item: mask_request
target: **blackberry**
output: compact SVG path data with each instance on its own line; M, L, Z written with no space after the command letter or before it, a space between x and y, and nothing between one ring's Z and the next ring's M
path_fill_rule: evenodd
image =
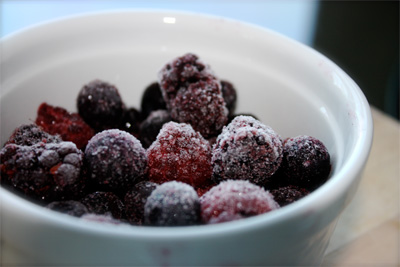
M145 148L147 148L154 142L162 127L165 123L171 121L171 118L167 110L156 110L151 112L149 116L140 124L140 140Z
M148 117L151 112L157 110L165 110L166 108L166 104L164 99L159 85L158 82L154 82L147 86L142 96L141 103L141 111L143 115L144 118Z
M18 145L26 146L30 146L40 142L47 143L60 143L62 140L59 135L52 135L44 131L43 128L35 124L24 124L14 130L14 131L5 144L10 144L12 143Z
M279 206L274 200L273 196L269 192L264 190L263 188L244 180L227 180L213 187L200 198L201 208L201 214L203 223L210 224L218 223L236 220L261 214L277 209Z
M121 124L120 120L123 114L124 108L124 104L118 90L115 86L100 80L95 80L83 86L78 95L77 102L77 106L79 114L85 121L89 125L98 132L106 129L117 128Z
M282 207L292 203L302 198L310 193L307 189L298 187L299 186L287 185L289 186L285 186L279 187L270 191L270 193L274 196L274 200Z
M212 157L213 173L213 178L216 182L229 179L235 179L248 180L256 184L263 184L276 172L280 165L282 160L282 146L280 136L271 128L267 126L250 116L238 116L226 127L218 137L216 143L213 147Z
M49 203L46 207L46 208L66 214L77 217L80 217L85 214L89 212L86 206L81 203L81 202L73 200L70 200L66 201L56 201Z
M146 225L163 226L177 226L194 225L200 223L200 204L198 196L195 190L189 185L181 182L171 181L160 185L150 194L145 204L144 212Z
M89 213L93 213L99 215L105 215L110 214L113 218L117 219L121 219L125 218L125 208L123 203L118 196L111 192L106 192L96 191L96 192L89 194L80 200L86 206L89 212Z
M141 113L135 108L130 108L125 110L124 109L123 115L121 121L121 125L117 128L119 129L127 132L133 135L139 139L140 125L143 120L143 117Z
M64 108L51 106L46 103L42 103L39 107L37 113L36 124L40 126L47 132L53 135L58 135L65 141L69 141L74 142L79 149L81 149L85 147L88 141L95 133L93 129L87 124L84 121L77 113L73 113L69 112Z
M85 150L85 160L89 178L94 183L107 191L112 191L125 190L140 181L144 179L147 172L147 165L148 161L146 152L139 140L127 132L115 129L106 130L96 134L89 142Z

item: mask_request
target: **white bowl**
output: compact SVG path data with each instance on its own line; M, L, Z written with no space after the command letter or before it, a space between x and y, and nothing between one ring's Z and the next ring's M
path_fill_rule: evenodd
M82 85L96 78L115 84L128 105L139 107L141 95L145 87L156 80L158 71L168 60L192 51L209 64L219 78L231 81L238 90L237 112L253 113L284 137L305 134L315 136L324 142L332 156L332 176L326 183L310 195L292 204L272 212L242 220L214 225L179 227L146 227L109 225L87 222L43 208L0 188L2 237L8 243L35 258L40 264L63 265L257 265L316 265L320 264L339 215L354 195L370 150L373 128L369 106L362 92L352 79L330 60L312 49L269 30L233 20L196 14L170 12L122 11L72 17L32 27L7 37L1 41L1 139L2 145L16 127L35 120L37 107L43 101L75 111L76 96Z

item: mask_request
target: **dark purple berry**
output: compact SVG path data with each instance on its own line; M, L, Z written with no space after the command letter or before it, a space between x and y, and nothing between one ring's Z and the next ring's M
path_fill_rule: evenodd
M147 87L146 88L142 96L141 103L141 111L143 115L144 118L148 117L151 112L157 110L166 109L166 104L164 99L159 85L158 82L154 82Z
M113 216L113 218L117 219L121 219L125 217L125 208L123 203L118 196L111 192L102 192L98 191L88 195L84 197L81 201L87 208L90 214L91 213L102 215L105 214L105 215L109 214Z
M218 137L212 153L213 177L215 181L219 181L223 180L232 179L248 180L256 184L262 184L270 177L274 174L281 164L282 156L282 146L280 136L271 128L249 116L237 116L230 124L224 128L222 132Z
M163 226L177 226L194 225L200 223L200 205L199 198L195 190L189 185L181 182L171 181L160 185L151 193L146 202L144 212L146 225Z
M46 132L40 127L35 124L26 124L28 125L23 125L15 129L6 144L15 143L13 144L25 146L30 146L40 142L47 143L60 143L62 140L60 136L56 135L52 135Z
M137 109L134 108L125 109L121 120L121 124L118 128L131 134L138 138L139 136L140 129L140 125L143 120L143 116L142 115Z
M232 116L234 112L236 107L237 95L236 89L234 88L233 84L227 81L221 80L221 89L224 100L226 104L226 106L229 112L229 116Z
M131 187L136 183L144 179L147 171L147 164L148 162L146 152L139 140L132 135L124 131L113 129L103 131L95 135L89 142L85 150L85 160L87 164L88 175L93 182L103 188L114 190L125 190Z
M172 120L170 116L168 111L164 110L156 110L151 112L149 116L141 123L140 128L140 139L144 148L148 148L155 140L161 129L164 124Z
M330 155L324 144L319 140L313 137L304 135L285 139L283 143L283 150L282 171L286 177L290 184L302 186L310 190L314 189L326 181L331 171Z
M157 186L157 184L149 181L143 181L138 183L130 190L126 194L124 199L126 216L128 221L133 224L142 225L144 220L144 206L148 197L149 197L152 192Z
M46 207L52 210L67 214L72 216L79 217L89 212L86 206L81 203L82 202L71 200L67 200L69 201L56 201L49 203Z
M79 114L85 121L88 124L97 131L100 131L106 129L117 128L120 124L120 120L123 114L124 106L123 102L117 88L115 86L100 80L95 80L83 86L83 87L79 93L77 100L77 106Z
M274 189L270 190L270 193L274 196L274 200L282 207L292 203L302 198L310 193L307 189L299 187L298 186L288 185L289 186L284 186Z

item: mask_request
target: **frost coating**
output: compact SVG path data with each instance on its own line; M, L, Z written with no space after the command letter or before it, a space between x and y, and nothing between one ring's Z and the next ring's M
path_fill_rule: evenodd
M279 205L274 201L273 197L269 192L258 186L247 181L235 180L222 181L219 185L213 187L200 198L202 221L208 224L218 223L236 220L264 213L279 208Z
M280 137L273 129L267 126L250 116L238 116L233 119L231 123L226 126L218 137L214 146L212 154L213 175L213 179L217 181L232 179L248 180L259 185L264 182L275 173L281 164L282 156L282 145Z

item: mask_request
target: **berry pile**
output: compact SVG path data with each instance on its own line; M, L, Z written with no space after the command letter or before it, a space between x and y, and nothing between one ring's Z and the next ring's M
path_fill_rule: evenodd
M78 112L74 113L62 108L43 103L38 107L35 123L19 126L11 135L0 151L1 185L6 188L47 208L86 220L115 224L126 223L137 225L166 226L177 226L222 223L266 213L292 203L306 196L327 180L331 170L330 154L322 142L314 137L303 135L284 139L270 127L262 123L254 115L234 113L238 95L233 84L217 77L208 65L196 55L189 53L172 60L163 66L158 74L158 80L145 88L142 96L140 108L128 107L122 98L117 87L104 81L94 80L83 86L79 92L76 103Z

